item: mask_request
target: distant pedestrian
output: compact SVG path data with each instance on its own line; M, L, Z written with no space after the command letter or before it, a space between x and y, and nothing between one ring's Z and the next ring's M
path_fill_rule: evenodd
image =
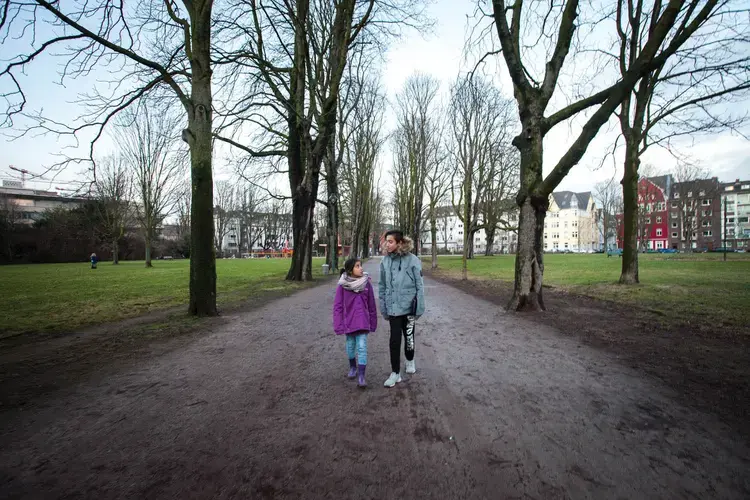
M392 373L384 383L385 387L392 387L401 380L400 369L400 356L401 336L405 341L406 373L411 374L416 373L415 354L415 323L425 311L424 288L421 261L417 256L411 253L413 242L400 231L392 230L386 233L384 245L386 253L380 265L379 296L381 315L390 322L390 353Z
M377 308L370 276L364 272L360 260L356 258L350 258L345 263L338 283L333 310L333 318L334 330L336 335L346 335L346 349L349 361L348 379L358 378L358 386L362 388L366 387L367 341L368 333L377 330Z
M92 253L90 257L91 267L91 269L95 269L97 268L98 258L96 254L94 253Z

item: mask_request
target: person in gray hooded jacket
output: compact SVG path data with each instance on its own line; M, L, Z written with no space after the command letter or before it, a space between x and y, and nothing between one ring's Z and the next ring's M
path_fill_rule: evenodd
M386 254L380 265L379 298L381 313L390 324L390 352L392 373L384 383L385 387L393 387L396 383L401 382L400 369L401 337L405 338L406 373L412 374L416 372L415 357L415 342L414 337L416 320L423 314L425 309L424 290L421 261L417 256L411 253L412 241L399 230L391 230L386 233L385 238Z

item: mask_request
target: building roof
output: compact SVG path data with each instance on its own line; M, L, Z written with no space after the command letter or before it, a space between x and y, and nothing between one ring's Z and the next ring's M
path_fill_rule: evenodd
M589 200L591 197L591 192L584 192L576 193L569 191L561 191L557 192L552 192L556 205L561 209L577 208L581 210L585 210L588 208ZM572 201L574 196L576 197L577 207L570 206Z
M660 188L667 194L669 194L669 189L671 182L671 174L666 175L651 177L646 178L651 182L656 185Z

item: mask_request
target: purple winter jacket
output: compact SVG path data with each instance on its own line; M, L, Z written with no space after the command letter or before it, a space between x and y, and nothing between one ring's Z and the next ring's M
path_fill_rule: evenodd
M345 289L341 286L337 286L335 301L333 307L333 318L334 330L337 335L341 335L358 332L374 332L377 327L377 321L378 317L372 284L369 280L363 292L358 293Z

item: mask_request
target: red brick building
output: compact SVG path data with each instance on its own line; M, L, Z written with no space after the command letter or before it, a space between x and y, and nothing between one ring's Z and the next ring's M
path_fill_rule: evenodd
M643 250L654 250L670 248L669 215L669 208L668 204L673 182L671 175L639 179L638 194L639 211L637 217L637 233L638 249ZM618 247L623 248L624 234L622 220L623 214L618 214Z

